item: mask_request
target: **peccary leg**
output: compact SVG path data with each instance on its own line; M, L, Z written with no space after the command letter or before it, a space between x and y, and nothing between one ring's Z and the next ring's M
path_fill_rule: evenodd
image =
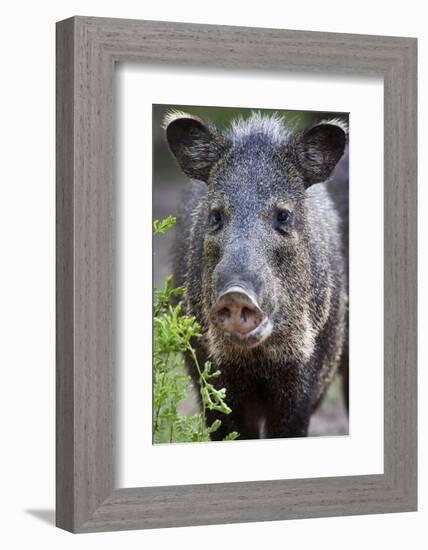
M313 379L316 375L311 361L305 365L289 365L287 369L279 375L279 380L276 380L276 387L283 388L282 392L274 394L274 399L271 404L267 418L266 433L267 438L303 437L307 436L310 418L313 410L314 398L314 390L316 386Z
M311 408L310 399L305 398L299 402L284 400L284 402L272 409L271 414L268 418L266 434L266 438L279 438L302 437L307 436L308 429L311 412Z

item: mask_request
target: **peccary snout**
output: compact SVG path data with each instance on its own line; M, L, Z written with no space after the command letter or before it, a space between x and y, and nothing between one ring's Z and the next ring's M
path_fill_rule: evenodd
M220 295L212 310L211 320L215 325L227 335L244 344L253 345L260 342L269 336L272 329L272 325L270 321L258 304L254 295L250 292L241 287L233 286L228 289Z

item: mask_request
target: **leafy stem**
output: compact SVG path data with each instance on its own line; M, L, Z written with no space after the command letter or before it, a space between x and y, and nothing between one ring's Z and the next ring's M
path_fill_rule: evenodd
M154 337L153 385L153 438L155 443L194 441L208 441L212 433L219 429L221 421L218 417L211 426L207 426L207 410L214 410L226 415L232 411L225 401L226 393L225 388L217 389L212 382L221 375L219 371L211 372L211 362L207 361L202 368L198 360L196 352L192 345L192 339L201 337L200 327L195 318L184 313L181 300L185 291L185 287L174 287L172 276L167 276L163 289L154 289L153 317ZM191 379L185 370L183 354L189 354L197 373L199 385L201 412L194 414L181 414L179 405L188 397L192 387ZM153 221L153 233L158 234L166 233L175 223L175 218L170 216L162 220ZM228 440L234 439L239 435L233 431L224 438Z

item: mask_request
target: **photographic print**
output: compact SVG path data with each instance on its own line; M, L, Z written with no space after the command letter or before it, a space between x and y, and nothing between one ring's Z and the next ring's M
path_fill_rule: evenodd
M166 105L153 105L153 249L154 253L153 356L153 443L165 443L296 437L348 434L348 184L349 114L317 112Z

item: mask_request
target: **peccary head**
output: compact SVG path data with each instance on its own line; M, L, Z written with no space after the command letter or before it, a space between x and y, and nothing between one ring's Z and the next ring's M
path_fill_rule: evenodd
M279 117L266 117L254 112L249 119L235 121L228 132L224 132L196 117L178 112L167 114L164 125L169 146L183 172L188 176L207 183L207 198L199 207L204 209L204 225L196 230L203 233L203 264L200 268L202 281L202 296L198 298L203 304L205 323L212 346L223 353L275 345L279 341L295 349L297 338L300 350L312 346L312 336L308 313L311 287L310 244L306 200L307 189L312 185L327 180L344 151L346 134L338 120L317 124L301 134L290 132Z

